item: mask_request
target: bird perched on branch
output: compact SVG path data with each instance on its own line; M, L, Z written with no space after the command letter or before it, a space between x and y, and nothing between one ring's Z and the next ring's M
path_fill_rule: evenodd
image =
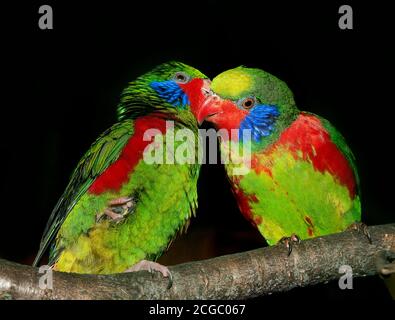
M171 121L173 134L184 128L197 132L197 122L190 109L191 100L197 102L204 97L208 81L202 73L191 67L179 62L171 62L160 65L129 84L123 92L118 109L119 121L100 136L81 159L71 176L70 181L52 212L45 230L34 265L38 264L47 247L51 245L49 264L56 270L67 272L107 274L127 271L156 270L169 277L169 269L154 262L159 257L179 231L185 229L197 206L197 180L200 167L198 163L178 163L176 158L172 163L147 163L144 157L156 148L156 138L160 138L164 145L173 141L167 141L168 130L167 121ZM146 137L147 130L155 130L155 143ZM180 142L174 141L175 149Z
M229 160L226 169L241 212L256 226L271 246L283 240L291 253L293 242L322 235L343 231L361 220L361 207L358 175L354 156L342 135L325 119L312 113L299 111L294 101L293 94L286 84L274 76L262 70L242 67L238 67L224 72L215 77L211 84L212 94L200 105L197 118L200 123L206 120L225 133L221 137L221 150ZM242 145L250 143L250 162L242 164L247 169L246 174L240 174L233 170L239 166L235 162ZM232 134L232 130L238 130L236 134ZM246 138L243 132L249 132Z

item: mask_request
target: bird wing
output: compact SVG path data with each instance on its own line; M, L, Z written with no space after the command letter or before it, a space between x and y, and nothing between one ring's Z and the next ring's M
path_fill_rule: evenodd
M51 214L48 221L41 240L39 250L33 264L34 267L38 264L42 256L54 238L62 224L81 197L88 189L98 176L106 170L112 163L116 161L130 138L133 134L133 122L130 120L125 120L114 125L99 136L99 137L81 159L71 176L71 178L64 192L58 201Z
M325 128L329 133L332 141L333 141L341 152L345 157L349 163L351 167L355 177L356 184L357 190L357 194L360 195L360 181L359 177L356 163L356 159L353 153L342 134L326 119L316 115L314 116L318 117Z

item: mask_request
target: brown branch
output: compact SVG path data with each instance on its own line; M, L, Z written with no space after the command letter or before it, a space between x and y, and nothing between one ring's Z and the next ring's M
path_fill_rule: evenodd
M40 275L37 268L10 262L0 259L0 298L7 299L243 299L325 282L339 278L339 267L343 265L351 265L354 277L372 275L389 269L384 262L390 252L395 252L395 224L368 227L373 241L370 245L362 232L350 231L304 241L295 246L291 256L287 258L287 252L284 246L276 246L194 262L177 265L169 268L173 276L174 282L170 291L166 288L168 281L157 274L143 272L108 275L84 275L53 272L53 290L39 288Z

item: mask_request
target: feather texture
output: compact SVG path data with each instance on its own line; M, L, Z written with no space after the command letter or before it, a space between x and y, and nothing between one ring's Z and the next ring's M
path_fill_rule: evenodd
M152 141L146 141L144 134L149 129L156 129L166 148L166 120L173 120L175 134L179 129L187 128L193 131L197 138L197 123L189 107L189 98L184 92L191 94L201 94L202 79L189 87L187 82L181 88L172 80L175 73L180 71L187 74L191 80L206 78L198 70L178 62L169 62L161 65L130 83L128 87L123 91L118 109L118 122L100 136L78 163L64 192L51 214L40 245L34 264L38 264L47 247L51 244L50 262L56 270L67 272L88 273L108 273L121 272L143 259L157 259L180 230L184 230L197 205L197 180L200 167L196 161L192 164L145 163L144 158L148 146ZM105 210L115 210L110 203L121 198L131 199L120 221L116 221L104 214ZM176 142L175 149L182 142ZM194 146L198 146L197 140Z
M241 142L243 139L243 129L250 129L254 141L257 142L261 141L261 138L269 136L273 132L275 124L277 118L280 114L277 107L272 105L258 105L251 109L249 113L240 124L239 139Z

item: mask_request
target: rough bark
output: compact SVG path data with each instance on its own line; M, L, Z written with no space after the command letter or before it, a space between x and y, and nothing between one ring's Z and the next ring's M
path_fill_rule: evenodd
M270 247L199 261L169 267L173 277L173 285L171 289L167 289L168 280L157 274L151 274L144 271L140 272L109 275L84 275L53 272L53 289L40 290L38 268L18 264L0 259L0 298L7 299L243 299L290 290L294 288L323 283L340 277L339 268L343 265L351 266L354 277L373 275L379 273L386 274L394 265L387 265L394 258L395 246L395 224L368 227L373 241L371 245L361 232L350 231L304 241L294 247L292 254L288 258L286 249L283 245Z

